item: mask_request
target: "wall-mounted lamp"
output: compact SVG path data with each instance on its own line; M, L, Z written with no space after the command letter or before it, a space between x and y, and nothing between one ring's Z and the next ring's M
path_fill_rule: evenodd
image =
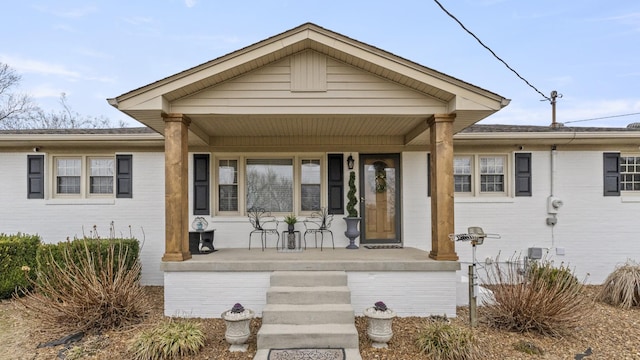
M348 169L351 170L354 168L354 163L355 163L354 159L351 154L350 154L347 160Z

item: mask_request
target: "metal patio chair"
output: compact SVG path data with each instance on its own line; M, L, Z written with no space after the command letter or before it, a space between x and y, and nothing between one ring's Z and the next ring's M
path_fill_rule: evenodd
M320 233L321 241L321 252L323 248L324 233L328 233L331 237L332 245L333 249L335 249L335 245L332 231L330 229L333 218L333 215L328 214L327 208L323 208L318 212L314 212L311 216L306 218L303 222L305 227L305 231L303 236L305 243L305 249L306 247L306 238L307 234L313 234L316 248L317 248L317 237Z
M247 215L253 228L249 236L249 251L251 248L252 235L256 234L260 234L262 249L264 251L268 235L275 235L279 242L280 234L277 229L278 227L278 223L277 219L264 209L260 208L250 208Z

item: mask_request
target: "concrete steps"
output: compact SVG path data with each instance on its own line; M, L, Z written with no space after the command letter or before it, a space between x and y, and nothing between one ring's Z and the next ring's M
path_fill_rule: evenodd
M344 348L347 360L360 360L358 335L355 325L354 311L350 301L351 294L347 286L347 276L345 271L277 271L272 273L270 281L271 285L267 292L267 303L262 312L262 325L257 335L257 347L256 360L267 360L270 348Z

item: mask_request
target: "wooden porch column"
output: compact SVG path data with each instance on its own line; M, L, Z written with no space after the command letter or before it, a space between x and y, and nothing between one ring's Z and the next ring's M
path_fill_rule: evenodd
M190 123L190 119L182 114L162 114L165 124L165 250L162 261L183 261L192 258L189 249L189 233L188 182L188 127Z
M449 234L454 233L454 205L453 152L453 122L456 114L435 114L428 122L430 129L431 163L431 229L432 248L429 257L438 260L459 260L455 250L454 241L449 238Z

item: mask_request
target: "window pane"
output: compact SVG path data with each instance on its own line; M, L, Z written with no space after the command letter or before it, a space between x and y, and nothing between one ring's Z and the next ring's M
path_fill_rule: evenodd
M90 169L89 190L91 194L113 194L113 189L114 163L114 159L96 158L92 158L89 162Z
M301 211L315 211L320 210L320 185L316 185L302 184L301 189Z
M113 177L91 176L90 179L90 194L113 194Z
M237 184L237 170L238 172L237 164L237 160L220 160L219 163L218 180L220 184L228 185L233 184Z
M471 192L471 176L469 175L454 175L454 191L457 192Z
M57 176L57 193L62 194L80 194L80 177L68 176Z
M301 211L315 211L320 210L320 184L321 180L320 169L320 159L302 159L301 180L302 183L301 188Z
M238 190L237 185L219 185L219 211L238 211Z
M258 207L273 212L293 212L293 163L292 159L247 159L246 166L246 208Z
M481 175L481 179L480 190L482 192L504 192L504 177L501 175Z
M81 174L81 159L56 159L56 192L59 194L80 194Z
M57 159L57 176L81 176L81 159Z
M470 175L471 173L471 158L469 157L460 157L456 156L455 158L454 156L454 174L466 175Z

